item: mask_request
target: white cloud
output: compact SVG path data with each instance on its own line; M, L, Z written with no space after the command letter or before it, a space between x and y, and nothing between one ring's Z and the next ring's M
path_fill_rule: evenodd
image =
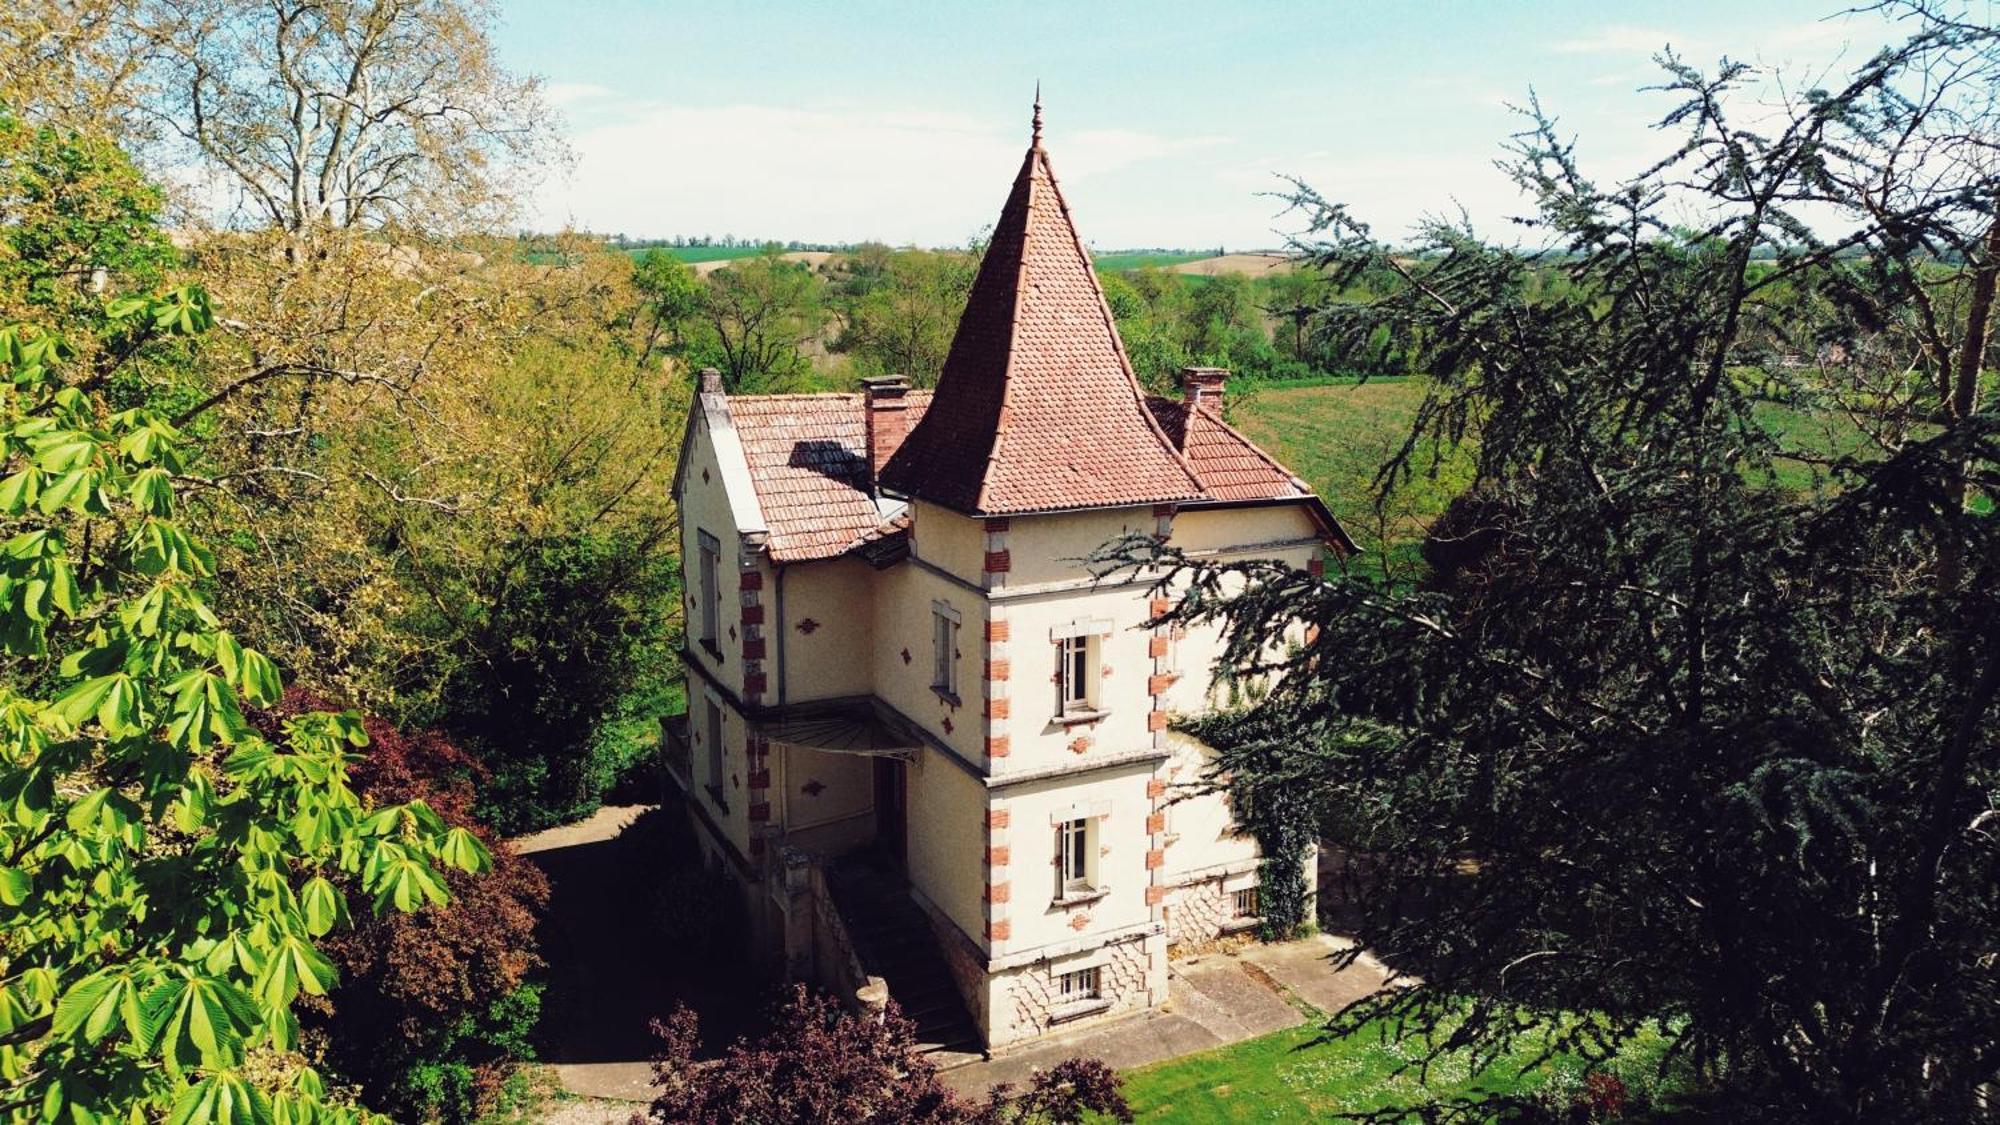
M593 83L550 83L544 92L550 104L561 107L604 98L613 92L607 87Z
M1553 51L1564 54L1638 54L1649 55L1678 40L1673 34L1662 30L1625 25L1610 25L1576 37L1555 42L1550 46Z
M577 162L569 176L545 186L538 198L538 224L649 236L683 234L836 241L873 238L936 245L961 243L994 219L1027 144L1026 129L997 129L993 123L937 112L778 107L750 104L705 106L629 103L613 108L599 100L592 105L598 120L572 136ZM1170 137L1124 129L1079 129L1050 138L1054 165L1068 187L1224 144L1219 137ZM1087 235L1098 234L1083 217L1095 211L1068 193Z

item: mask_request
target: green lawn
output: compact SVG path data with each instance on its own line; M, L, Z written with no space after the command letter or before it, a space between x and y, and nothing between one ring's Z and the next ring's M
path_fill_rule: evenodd
M1318 1018L1305 1025L1219 1049L1125 1072L1124 1092L1140 1122L1317 1122L1334 1114L1420 1104L1431 1100L1478 1093L1523 1093L1546 1089L1565 1106L1584 1086L1586 1068L1578 1059L1562 1057L1523 1074L1522 1067L1539 1055L1538 1045L1525 1043L1516 1052L1474 1077L1467 1056L1454 1054L1432 1064L1426 1077L1404 1066L1421 1053L1415 1044L1393 1044L1371 1030L1319 1044ZM1648 1039L1634 1045L1610 1067L1633 1099L1653 1096L1663 1040Z

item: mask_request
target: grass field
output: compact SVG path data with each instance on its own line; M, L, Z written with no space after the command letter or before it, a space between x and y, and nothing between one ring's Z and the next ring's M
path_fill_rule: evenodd
M1467 1054L1453 1054L1433 1063L1426 1074L1404 1067L1422 1054L1415 1043L1396 1044L1369 1030L1337 1040L1318 1042L1318 1018L1302 1026L1211 1051L1125 1072L1124 1093L1140 1122L1318 1122L1337 1114L1369 1111L1479 1093L1522 1094L1545 1090L1564 1107L1583 1090L1586 1069L1579 1059L1560 1057L1523 1072L1539 1053L1539 1042L1523 1042L1515 1051L1475 1077ZM1634 1045L1609 1067L1630 1094L1651 1100L1659 1086L1657 1068L1664 1041L1649 1038Z
M1113 252L1092 255L1092 262L1099 270L1114 271L1132 270L1147 267L1168 267L1215 257L1214 253L1203 251L1189 252L1132 251L1128 252Z
M691 264L706 262L726 261L759 256L763 251L762 246L739 246L733 247L711 246L694 246L680 247L664 246L631 249L627 252L637 256L653 249L658 249L684 262Z

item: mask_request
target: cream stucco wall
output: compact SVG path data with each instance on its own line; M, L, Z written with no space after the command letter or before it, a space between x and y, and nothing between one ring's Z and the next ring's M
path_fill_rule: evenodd
M1154 664L1149 652L1150 633L1139 626L1149 617L1145 585L1129 584L1094 590L1079 589L1056 596L1015 598L1009 601L1011 754L992 765L996 776L1061 769L1151 749L1149 676ZM1057 680L1061 639L1079 630L1096 637L1099 673L1098 719L1075 723L1062 718Z
M1150 508L1127 508L1098 511L1017 517L1010 521L1006 542L1011 558L1007 584L1010 588L1090 578L1090 571L1083 560L1105 545L1128 535L1154 535L1157 523Z
M1200 741L1178 732L1170 732L1166 741L1172 756L1161 772L1167 784L1165 881L1168 885L1254 868L1258 858L1258 846L1250 835L1237 833L1224 794L1207 791L1205 780L1214 751Z
M699 409L693 417L680 471L681 556L684 561L686 647L691 656L740 699L743 688L743 667L740 646L731 639L730 628L737 623L741 610L738 568L740 538L737 515L724 484L725 474L707 411ZM720 548L717 569L720 600L717 652L711 653L700 641L702 607L699 568L699 536L704 531L716 539Z
M906 869L912 885L966 935L981 943L985 933L984 911L987 792L982 782L932 748L925 750L906 768L908 821Z
M788 843L822 855L836 855L872 838L874 831L874 759L864 755L827 752L773 742L774 819L785 831Z
M1147 924L1151 915L1144 895L1151 878L1145 863L1149 843L1145 822L1152 808L1145 786L1154 773L1151 764L1137 763L1077 777L1062 777L1006 788L1003 803L1008 812L1011 856L1011 934L1005 950L1010 956L1075 940L1081 935L1099 934ZM1107 892L1100 898L1078 902L1058 901L1058 824L1080 816L1096 819L1097 889Z
M871 665L874 693L976 766L985 761L984 722L980 692L983 671L982 640L986 606L982 596L920 567L904 563L875 575L873 649L843 658ZM957 650L958 698L952 701L933 690L933 605L943 601L962 616Z
M912 532L910 541L912 555L946 571L975 586L980 586L985 563L985 534L983 522L920 500L911 502Z
M877 675L869 655L874 649L874 605L878 573L857 558L842 558L787 566L767 584L770 627L767 649L774 702L789 703L871 694Z
M746 722L725 697L697 679L691 679L689 728L692 745L693 799L699 802L707 817L721 827L723 836L741 858L748 856L750 833L746 784ZM710 774L705 705L712 701L719 707L722 721L723 759L720 777Z

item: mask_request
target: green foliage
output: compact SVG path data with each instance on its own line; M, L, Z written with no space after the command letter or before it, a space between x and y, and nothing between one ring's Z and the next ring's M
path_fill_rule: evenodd
M678 604L679 576L676 560L629 536L602 534L536 543L518 551L517 574L498 594L476 639L475 659L459 665L437 722L472 748L492 773L481 794L480 818L505 834L563 823L592 811L623 772L651 755L659 739L658 718L675 686L673 623L659 608Z
M315 945L349 907L323 878L345 877L380 908L441 900L445 857L470 871L486 866L484 847L457 839L425 804L369 808L348 785L348 766L366 737L354 715L299 714L268 740L247 725L242 706L275 703L281 683L273 663L223 629L203 593L215 577L211 553L176 522L176 475L186 466L180 431L148 409L106 410L72 380L78 349L56 334L18 325L0 329L0 446L6 456L0 498L12 534L0 547L0 644L15 664L14 687L0 688L0 940L0 1077L10 1118L221 1120L360 1116L325 1101L318 1077L296 1057L296 1002L334 986L334 970ZM91 353L119 363L151 345L201 334L212 318L203 293L189 289L107 302Z
M1373 996L1339 1015L1342 1032L1382 1019L1434 1060L1462 1045L1484 1066L1529 1042L1595 1060L1657 1032L1733 1119L1966 1121L2000 1068L1999 851L1991 827L2000 779L2000 418L1984 393L2000 279L2000 180L1988 166L1900 174L1895 157L1990 131L2000 29L1918 15L1920 33L1746 132L1729 111L1755 99L1739 66L1709 76L1666 59L1686 144L1636 182L1600 190L1539 111L1510 164L1552 246L1536 257L1436 222L1409 257L1380 244L1343 207L1299 190L1336 284L1382 269L1401 279L1371 301L1327 306L1328 330L1351 341L1385 330L1413 343L1431 382L1383 479L1409 480L1439 447L1471 454L1473 476L1426 543L1433 573L1418 587L1351 572L1322 579L1272 563L1218 564L1128 543L1121 560L1165 563L1163 586L1183 595L1169 622L1223 628L1222 665L1277 681L1261 705L1215 731L1220 765L1252 794L1311 793L1349 844L1345 906L1361 943L1420 982ZM1843 339L1850 361L1774 368L1756 395L1739 362L1745 347L1800 331ZM1833 402L1860 421L1852 453L1825 457L1812 427L1772 426L1764 396L1777 388L1792 402ZM1830 245L1803 219L1841 205L1855 231ZM1425 1120L1480 1121L1512 1107L1475 1100ZM1804 292L1839 313L1799 323ZM1597 1013L1542 1036L1548 1012ZM1812 488L1786 479L1786 461L1814 467ZM1945 277L1926 246L1960 255ZM1709 225L1690 230L1670 220L1692 210ZM1948 293L1958 314L1932 316Z

